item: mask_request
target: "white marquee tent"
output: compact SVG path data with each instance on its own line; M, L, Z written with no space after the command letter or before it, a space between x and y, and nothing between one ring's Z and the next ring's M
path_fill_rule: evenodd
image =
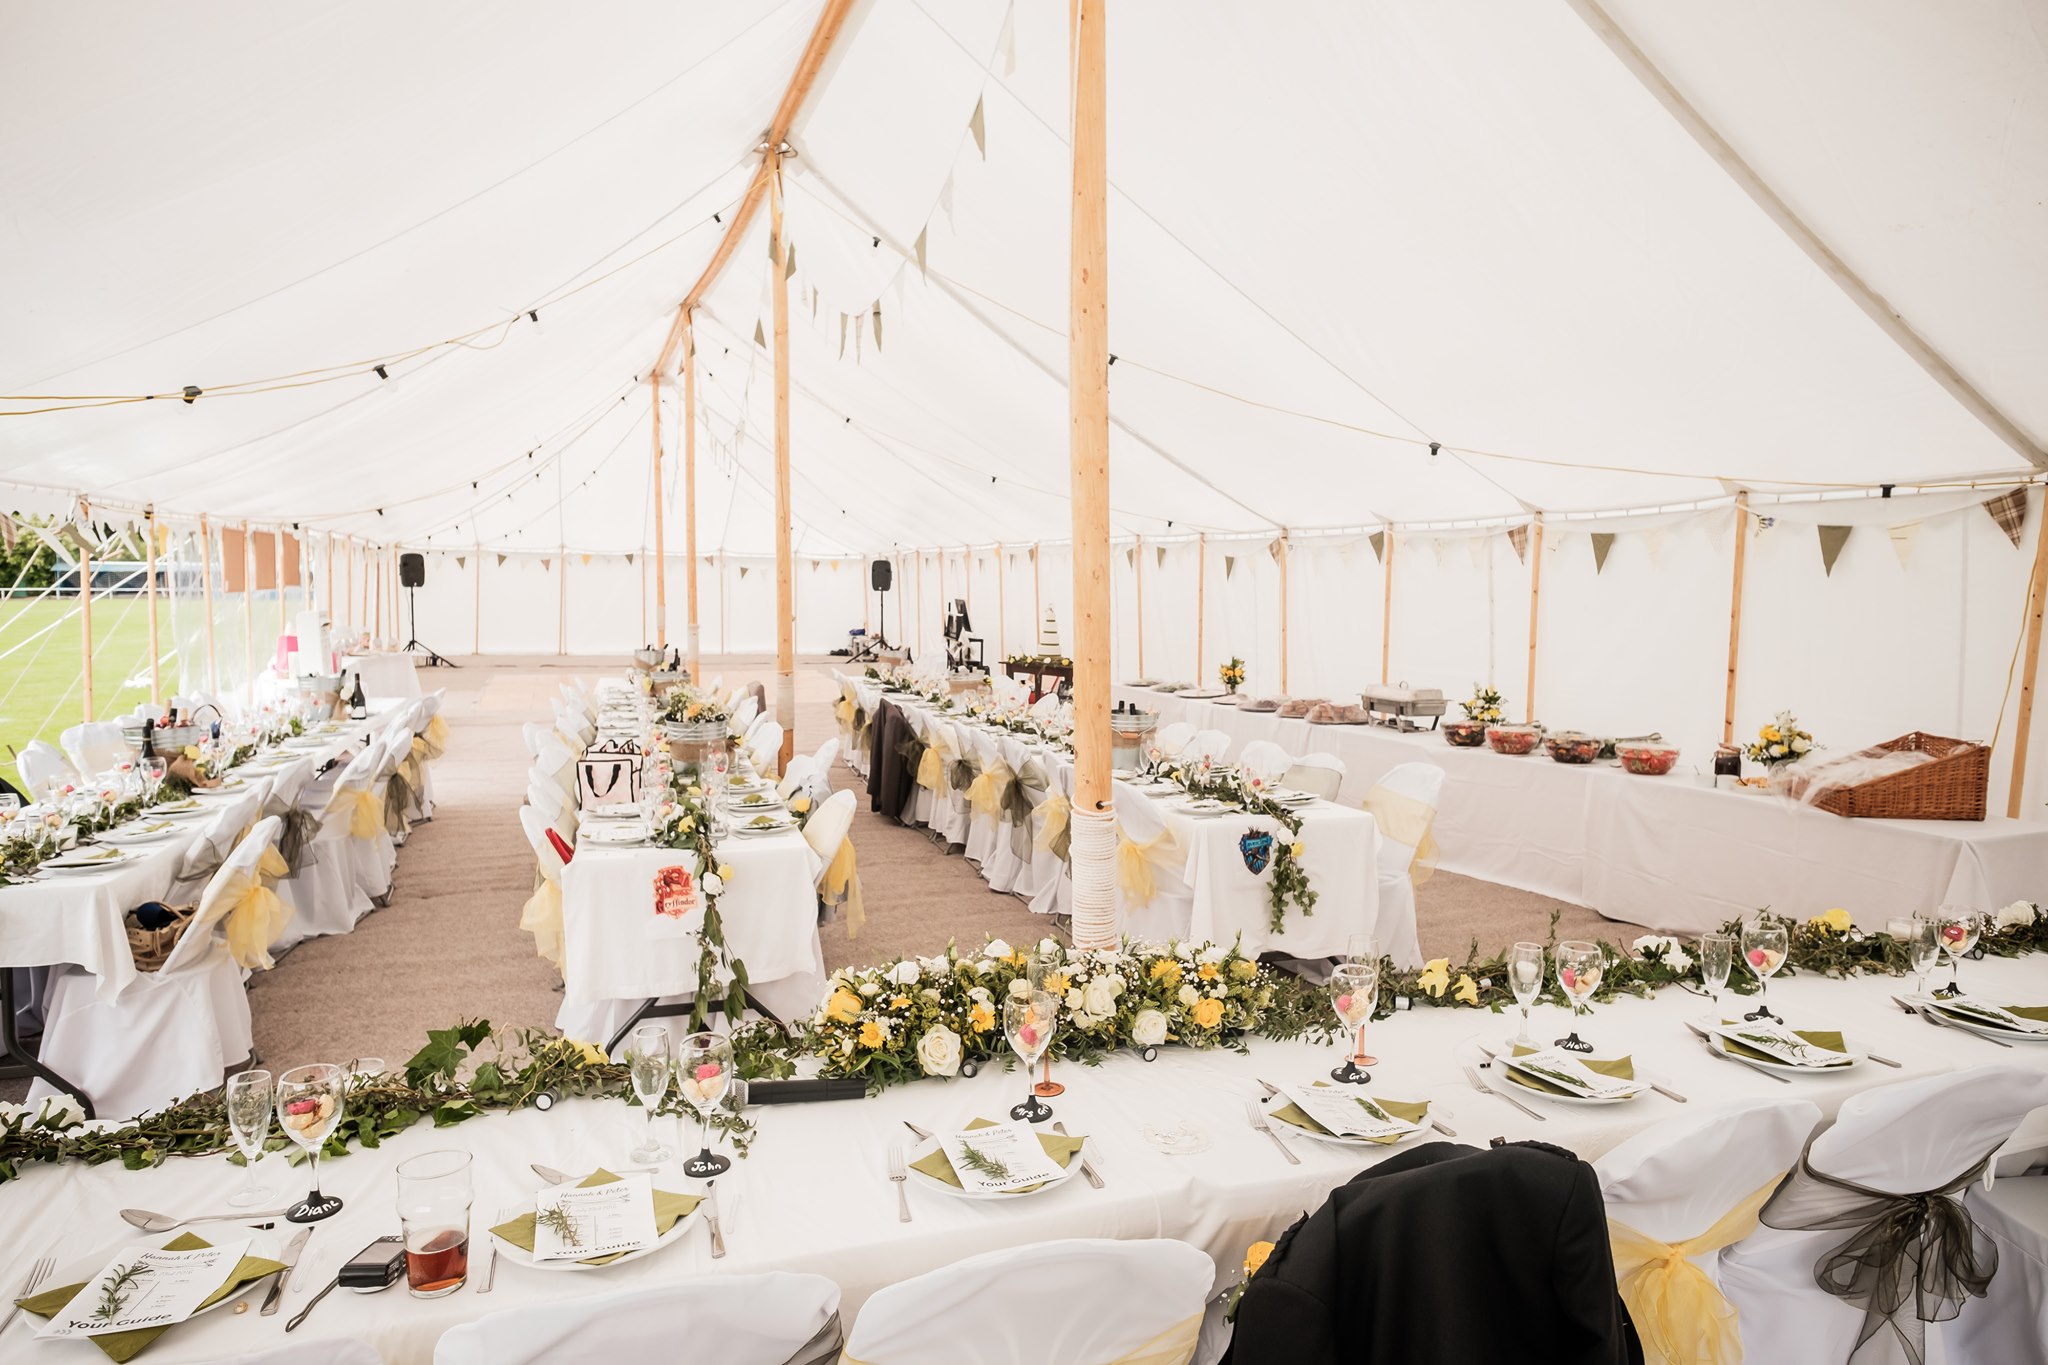
M1697 752L1721 734L1736 542L1747 544L1737 730L1791 706L1834 748L1921 728L2010 746L2039 502L2011 535L1981 505L2040 476L2048 418L2048 21L2030 0L1476 0L1264 5L1117 0L1109 12L1110 317L1117 674L1194 678L1241 654L1256 690L1331 695L1386 676L1455 692L1486 678L1554 724L1672 735ZM764 215L697 309L697 487L678 487L683 401L673 373L647 383L682 296L712 257L823 2L120 7L0 3L0 295L0 506L26 512L224 522L297 527L316 581L404 548L429 554L419 633L449 649L617 651L648 638L655 401L665 450L669 634L682 634L682 507L695 495L706 650L773 642L772 388ZM873 613L862 558L899 561L889 612L934 649L942 596L969 596L990 650L1029 648L1044 605L1067 620L1067 5L1016 0L860 0L794 126L787 179L798 647L822 650Z

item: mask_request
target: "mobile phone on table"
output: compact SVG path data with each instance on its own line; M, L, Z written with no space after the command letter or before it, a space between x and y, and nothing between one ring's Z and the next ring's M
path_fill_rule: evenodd
M342 1286L361 1292L374 1292L387 1288L405 1274L405 1257L402 1237L394 1234L376 1239L344 1263L337 1274L337 1282Z

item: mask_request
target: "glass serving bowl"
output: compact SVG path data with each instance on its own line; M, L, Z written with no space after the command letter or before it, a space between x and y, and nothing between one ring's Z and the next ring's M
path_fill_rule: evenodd
M1486 742L1488 727L1484 722L1469 721L1444 721L1440 728L1447 742L1456 747L1477 747Z
M1661 743L1639 743L1619 744L1617 751L1622 767L1630 773L1641 775L1664 775L1669 773L1675 765L1680 753L1678 746Z
M1526 755L1534 751L1541 739L1543 733L1534 726L1522 725L1494 725L1487 727L1485 734L1487 741L1496 752L1511 755Z
M1580 765L1592 763L1598 758L1606 743L1603 739L1578 732L1566 731L1548 737L1544 743L1553 760L1562 763Z

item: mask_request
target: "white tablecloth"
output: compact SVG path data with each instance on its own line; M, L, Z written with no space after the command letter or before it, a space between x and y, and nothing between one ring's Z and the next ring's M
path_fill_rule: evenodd
M344 656L343 667L346 672L361 674L366 695L373 697L388 697L408 700L418 698L423 694L418 680L415 659L425 657L404 653L378 653Z
M491 1297L470 1286L441 1300L412 1300L401 1287L378 1295L330 1294L290 1341L361 1336L392 1362L427 1362L446 1328L503 1308L655 1285L680 1277L782 1270L821 1273L841 1284L847 1321L878 1288L989 1249L1068 1237L1176 1237L1210 1254L1227 1286L1251 1241L1270 1239L1385 1152L1287 1139L1302 1161L1290 1166L1243 1117L1260 1079L1295 1083L1321 1076L1339 1057L1333 1048L1253 1041L1248 1056L1166 1049L1155 1064L1121 1053L1101 1068L1055 1067L1068 1092L1051 1103L1073 1132L1086 1134L1107 1187L1095 1191L1078 1177L1042 1195L990 1206L911 1189L912 1224L901 1224L887 1169L889 1144L908 1139L905 1118L932 1129L1008 1110L1023 1080L994 1066L972 1080L910 1083L871 1100L762 1108L754 1151L720 1182L729 1255L714 1263L701 1229L663 1253L594 1273L546 1272L500 1261ZM1871 1064L1787 1086L1706 1054L1681 1027L1703 1002L1678 990L1601 1007L1579 1026L1596 1043L1632 1046L1641 1070L1691 1098L1684 1106L1652 1094L1620 1106L1572 1107L1531 1099L1543 1123L1469 1087L1455 1064L1476 1039L1498 1044L1513 1032L1513 1020L1467 1009L1418 1009L1373 1026L1367 1041L1380 1059L1371 1094L1432 1101L1434 1114L1475 1147L1496 1136L1554 1142L1592 1159L1655 1121L1689 1116L1707 1106L1810 1097L1829 1117L1858 1090L1974 1065L2048 1066L2048 1045L2007 1049L1904 1017L1885 998L1897 983L1796 978L1776 983L1772 1003L1798 1022L1842 1027L1853 1040L1904 1063L1900 1071ZM621 1160L640 1132L641 1112L618 1102L570 1101L551 1111L490 1115L444 1131L426 1125L322 1166L322 1186L348 1201L343 1213L318 1228L277 1316L222 1311L171 1330L149 1349L152 1365L212 1359L284 1344L283 1326L351 1253L396 1226L392 1168L417 1152L454 1147L475 1153L477 1233L538 1187L527 1163L539 1161L576 1173ZM0 1189L0 1281L15 1285L34 1257L53 1248L66 1263L123 1240L120 1207L178 1211L220 1208L243 1174L219 1156L130 1173L117 1165L33 1168ZM1975 989L2043 994L2040 962L1983 961L1963 969ZM96 1359L81 1343L38 1343L17 1323L5 1344L11 1365ZM1206 1152L1163 1156L1144 1132L1185 1122L1210 1139ZM261 1169L268 1179L294 1190L305 1176L274 1156ZM1538 1037L1562 1032L1562 1012L1540 1010ZM670 1140L685 1155L697 1146L688 1126ZM2017 1145L2039 1145L2040 1113ZM690 1188L669 1165L663 1188Z
M2048 893L2048 824L1995 817L1982 822L1849 820L1757 793L1712 789L1685 758L1665 777L1639 777L1608 765L1576 766L1556 763L1541 754L1519 757L1452 747L1436 732L1410 734L1372 726L1324 726L1143 689L1117 687L1115 698L1231 735L1233 753L1254 739L1270 739L1293 753L1326 752L1342 758L1348 768L1340 799L1355 803L1389 768L1403 762L1431 762L1447 771L1435 831L1445 869L1591 907L1608 917L1686 933L1699 933L1767 905L1800 918L1840 905L1865 928L1882 928L1885 919L1954 902L1985 910Z

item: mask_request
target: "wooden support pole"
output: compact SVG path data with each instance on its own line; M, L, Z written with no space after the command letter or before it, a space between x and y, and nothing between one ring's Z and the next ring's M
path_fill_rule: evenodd
M283 527L279 526L273 529L273 566L274 582L277 598L278 633L281 639L288 632L287 607L285 593L285 566L284 543L285 533Z
M323 575L323 585L325 597L327 618L330 629L334 624L334 603L333 554L334 538L331 532L323 537L325 546L325 569ZM323 660L322 671L326 667Z
M81 619L82 671L82 720L90 724L95 718L93 671L93 645L91 621L92 586L91 555L93 536L89 501L81 498L79 504L81 522L84 528L80 536L79 591Z
M1722 744L1733 743L1737 695L1739 651L1748 535L1748 495L1745 489L1737 493L1735 503L1733 561L1728 642L1728 657L1725 684Z
M1145 552L1142 535L1137 538L1133 557L1136 622L1137 626L1136 655L1138 673L1140 677L1146 676L1144 658L1144 632L1145 620L1143 594L1143 567Z
M1290 625L1289 594L1289 570L1290 546L1287 534L1284 530L1279 541L1278 564L1279 568L1280 624L1280 690L1284 696L1289 690L1289 629Z
M997 564L998 610L998 657L1007 658L1006 637L1007 622L1006 615L1006 561L1003 544L997 541L995 549Z
M1382 629L1382 670L1381 682L1384 686L1389 682L1390 662L1392 588L1395 548L1395 537L1390 524L1383 533L1383 606Z
M2035 512L2038 525L2037 548L2030 581L2025 653L2012 756L2007 814L2009 818L2018 819L2022 807L2031 728L2031 722L2043 635L2044 605L2048 605L2048 491Z
M147 609L150 656L150 699L153 706L160 704L161 694L157 591L157 525L152 504L145 509L147 596Z
M1041 584L1039 563L1041 555L1041 545L1035 542L1030 551L1030 557L1033 568L1033 585L1034 599L1032 626L1034 641L1043 641L1043 615L1040 588ZM1036 653L1039 647L1035 642L1031 652Z
M1525 719L1531 724L1536 720L1536 688L1540 589L1544 522L1539 512L1534 518L1531 537L1531 577Z
M923 609L924 601L922 585L923 552L919 549L916 553L915 593L916 597L916 611L913 655L922 649L923 639Z
M649 379L653 431L652 450L652 469L654 508L655 644L658 649L666 650L666 566L664 517L665 489L663 473L663 450L660 427L659 374L652 374Z
M1197 610L1197 630L1195 640L1195 681L1200 687L1205 676L1205 615L1206 575L1206 532L1198 535Z
M684 504L686 548L687 657L692 683L701 682L696 499L697 483L695 476L696 405L694 327L692 319L685 328L683 371L684 417Z
M356 623L354 573L354 556L353 543L347 538L343 539L343 565L345 580L343 599L344 605L350 612L351 618L350 624L352 631ZM345 653L349 651L345 643L338 642L338 652Z
M200 525L205 644L208 691L217 697L219 688L215 643L215 629L213 587L213 542L208 518L202 514ZM331 540L330 536L329 551L331 563Z
M474 543L476 566L474 586L473 621L473 655L481 655L481 590L484 564L479 537Z
M785 770L795 749L794 670L794 574L792 543L789 317L787 286L788 244L785 237L781 147L773 146L768 153L771 220L771 292L774 357L774 392L776 523L777 680L776 713L783 730L778 771Z
M254 599L256 578L252 531L249 522L243 521L241 528L241 541L244 575L244 661L245 669L244 684L247 698L252 702L254 698Z
M1114 948L1119 940L1114 884L1114 847L1096 842L1077 822L1107 814L1113 809L1110 718L1111 594L1109 524L1109 406L1107 327L1106 21L1103 0L1072 0L1070 39L1073 113L1070 260L1069 372L1073 601L1074 605L1073 696L1075 767L1074 946L1083 949Z

